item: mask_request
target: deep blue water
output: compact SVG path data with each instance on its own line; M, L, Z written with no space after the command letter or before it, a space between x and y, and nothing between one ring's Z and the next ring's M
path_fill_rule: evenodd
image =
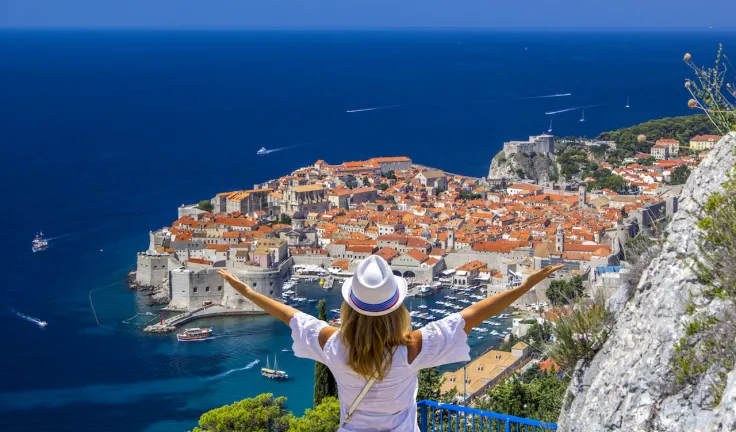
M203 411L266 391L289 397L289 406L299 414L311 404L312 364L279 351L289 345L289 329L268 317L206 321L225 337L205 343L177 345L172 336L146 335L133 330L152 316L123 321L148 308L120 282L135 264L135 252L147 247L147 231L169 224L176 216L176 206L278 176L322 158L333 163L375 156L405 155L421 163L464 174L482 176L504 140L521 138L547 130L549 119L543 112L587 105L585 123L579 122L579 110L554 116L555 135L589 135L655 118L688 113L683 83L689 72L680 59L691 51L699 64L711 62L719 41L734 53L735 34L371 32L40 32L0 31L0 142L4 232L0 316L3 339L0 361L0 424L12 431L173 431L190 429ZM295 377L288 383L268 382L246 364L278 352L280 363ZM48 251L32 255L29 242L39 228L55 239ZM256 158L256 149L290 146L313 141L318 142ZM49 321L46 330L18 317L13 310ZM399 104L396 108L348 114L346 110ZM572 92L570 98L522 99L517 98ZM90 304L90 290L91 294L102 327L97 325ZM332 294L329 307L338 307L339 299ZM623 109L629 95L632 108ZM476 341L476 350L488 348Z

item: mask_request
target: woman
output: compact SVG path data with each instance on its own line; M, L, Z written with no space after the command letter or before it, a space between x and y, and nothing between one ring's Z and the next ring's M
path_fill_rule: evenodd
M548 267L532 275L520 286L481 301L443 319L429 324L419 330L412 331L410 315L403 304L407 291L406 280L394 275L385 259L374 255L361 262L352 278L346 280L342 286L343 303L341 309L342 328L337 329L324 322L254 291L229 272L218 271L237 291L267 312L291 327L295 355L324 363L329 367L337 382L341 411L341 431L419 431L416 412L417 376L420 369L451 363L470 360L467 336L473 328L485 320L500 313L540 281L564 266Z

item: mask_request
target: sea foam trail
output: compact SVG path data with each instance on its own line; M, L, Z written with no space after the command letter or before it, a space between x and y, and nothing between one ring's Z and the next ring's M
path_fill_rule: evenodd
M515 98L515 100L538 99L548 98L565 97L573 95L570 93L560 93L558 94L544 95Z
M382 106L376 107L364 108L360 109L346 110L346 113L354 113L370 111L393 108L402 106L399 104L397 105Z
M269 154L271 153L295 148L308 145L340 139L345 137L338 137L336 138L327 138L301 143L289 146L271 149L266 150L265 154Z
M546 115L551 115L572 111L579 110L585 108L601 106L603 104L596 104L594 105L589 105L570 108L554 111L549 112L545 112Z
M259 362L258 358L249 363L245 366L241 368L238 368L232 369L211 377L208 377L207 380L214 380L222 378L231 374L235 372L246 370L253 368L255 365L259 363Z
M44 327L46 324L41 320L37 318L26 315L17 311L13 310L13 313L17 316L25 320L33 323L39 326L40 327Z

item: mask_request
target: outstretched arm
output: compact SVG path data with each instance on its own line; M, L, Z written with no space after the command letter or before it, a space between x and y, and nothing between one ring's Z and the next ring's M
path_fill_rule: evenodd
M564 265L556 265L547 267L535 273L528 278L519 286L515 288L495 295L479 302L464 309L460 312L465 322L464 331L469 334L472 328L480 324L485 320L500 313L520 297L541 281L556 271L564 267Z
M245 297L271 315L279 319L288 326L292 317L299 311L296 309L256 292L231 273L223 270L216 271L226 280L229 282L232 287Z

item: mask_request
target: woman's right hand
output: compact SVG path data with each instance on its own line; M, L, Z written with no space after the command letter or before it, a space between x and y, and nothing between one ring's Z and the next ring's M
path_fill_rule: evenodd
M248 292L252 290L248 285L241 281L233 274L227 271L223 270L217 270L217 273L221 275L224 279L228 281L232 287L244 295Z
M522 284L530 288L534 286L546 278L553 273L565 267L565 265L563 264L553 266L549 266L536 272L527 278Z

